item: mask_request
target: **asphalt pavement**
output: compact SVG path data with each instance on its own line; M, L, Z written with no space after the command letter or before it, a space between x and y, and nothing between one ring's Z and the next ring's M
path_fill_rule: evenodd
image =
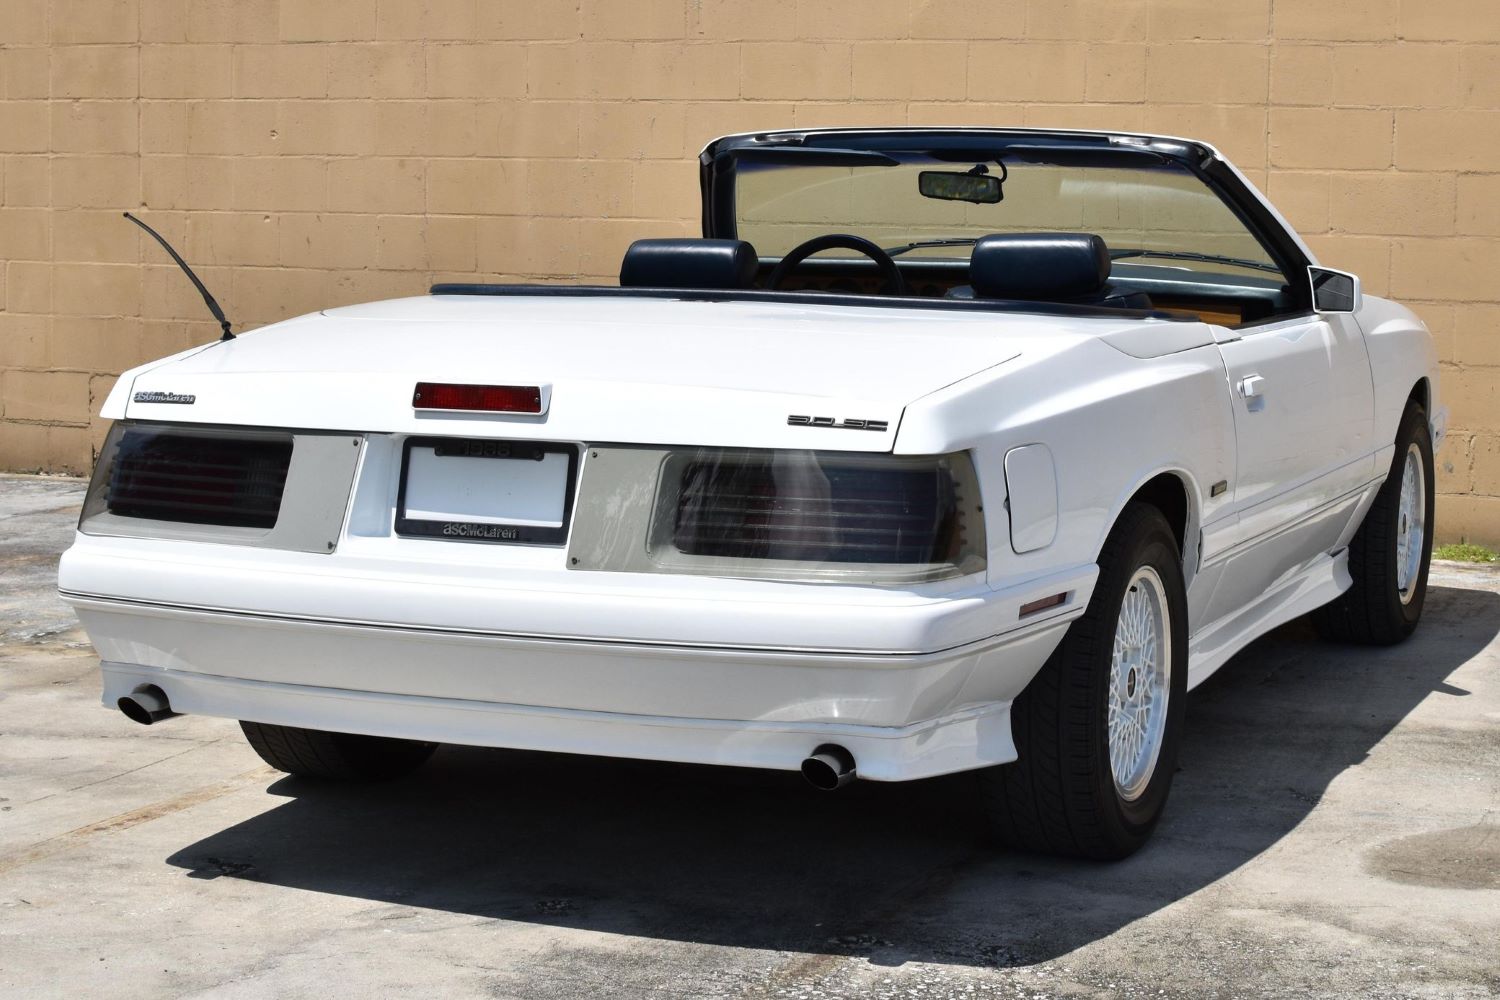
M0 476L0 997L451 997L560 998L1228 997L1475 998L1500 994L1500 571L1438 564L1420 631L1404 646L1376 650L1326 645L1297 622L1253 644L1190 696L1182 761L1164 821L1144 851L1117 865L1068 862L995 850L979 834L969 780L959 777L902 785L857 784L837 796L816 793L788 774L448 747L412 777L384 785L330 786L284 777L260 764L232 721L184 716L146 729L99 705L98 660L54 591L56 558L70 540L84 488L76 479Z

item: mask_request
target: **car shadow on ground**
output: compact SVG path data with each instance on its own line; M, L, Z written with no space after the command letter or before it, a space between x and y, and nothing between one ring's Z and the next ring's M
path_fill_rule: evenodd
M859 783L836 796L816 793L790 774L463 748L443 748L421 772L400 782L371 786L331 786L287 778L269 788L286 803L182 849L167 860L197 878L232 877L383 903L684 942L852 956L891 966L912 960L999 966L1030 964L1067 953L1212 883L1275 844L1309 813L1333 778L1354 764L1432 693L1463 697L1446 679L1500 631L1500 594L1433 587L1421 631L1407 644L1386 650L1323 645L1301 621L1259 640L1190 696L1182 763L1164 820L1151 844L1131 859L1112 865L1069 862L994 850L980 837L971 781L963 776L902 785Z

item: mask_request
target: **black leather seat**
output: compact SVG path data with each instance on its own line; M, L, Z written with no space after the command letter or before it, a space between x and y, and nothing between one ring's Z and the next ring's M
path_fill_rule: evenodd
M746 289L754 286L759 263L755 248L748 241L694 238L638 239L627 250L622 263L619 279L620 286L681 289Z
M1117 308L1152 309L1149 297L1143 293L1128 293L1109 284L1111 261L1105 240L1094 234L1050 233L998 234L980 238L972 249L969 268L970 285L954 287L947 296L957 298L986 298L1094 305Z

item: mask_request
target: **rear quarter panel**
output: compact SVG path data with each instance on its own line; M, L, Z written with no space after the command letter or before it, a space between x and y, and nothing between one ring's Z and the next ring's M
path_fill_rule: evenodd
M1439 391L1437 351L1429 330L1415 313L1398 303L1374 296L1364 295L1356 319L1364 335L1370 360L1375 410L1375 440L1381 445L1377 457L1387 464L1392 456L1397 429L1407 401L1414 388L1423 380L1427 380L1428 418L1441 428L1444 410Z
M1085 337L1054 353L993 368L919 400L907 408L897 439L897 453L939 453L967 449L974 453L986 510L990 584L998 587L1043 572L1094 562L1115 519L1138 487L1163 471L1182 479L1188 496L1185 571L1190 582L1196 565L1196 539L1202 523L1211 522L1228 497L1210 498L1211 484L1233 478L1235 457L1232 415L1220 353L1210 344L1154 358L1135 358L1099 339ZM1012 551L1003 502L1006 495L1003 461L1010 448L1033 443L1044 443L1055 457L1059 514L1058 532L1051 546L1021 555Z

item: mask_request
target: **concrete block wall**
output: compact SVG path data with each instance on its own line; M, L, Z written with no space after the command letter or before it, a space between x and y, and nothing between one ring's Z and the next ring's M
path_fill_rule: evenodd
M252 327L329 305L422 292L432 280L613 280L623 247L638 236L697 232L696 151L713 135L752 128L837 124L1018 124L1133 129L1192 135L1217 143L1281 206L1327 264L1359 271L1371 293L1395 295L1417 307L1439 338L1453 429L1440 469L1440 536L1500 543L1500 2L1487 0L678 0L6 0L0 41L0 468L86 472L103 429L92 416L119 370L215 336L188 283L119 213L136 209L179 246L241 326Z

